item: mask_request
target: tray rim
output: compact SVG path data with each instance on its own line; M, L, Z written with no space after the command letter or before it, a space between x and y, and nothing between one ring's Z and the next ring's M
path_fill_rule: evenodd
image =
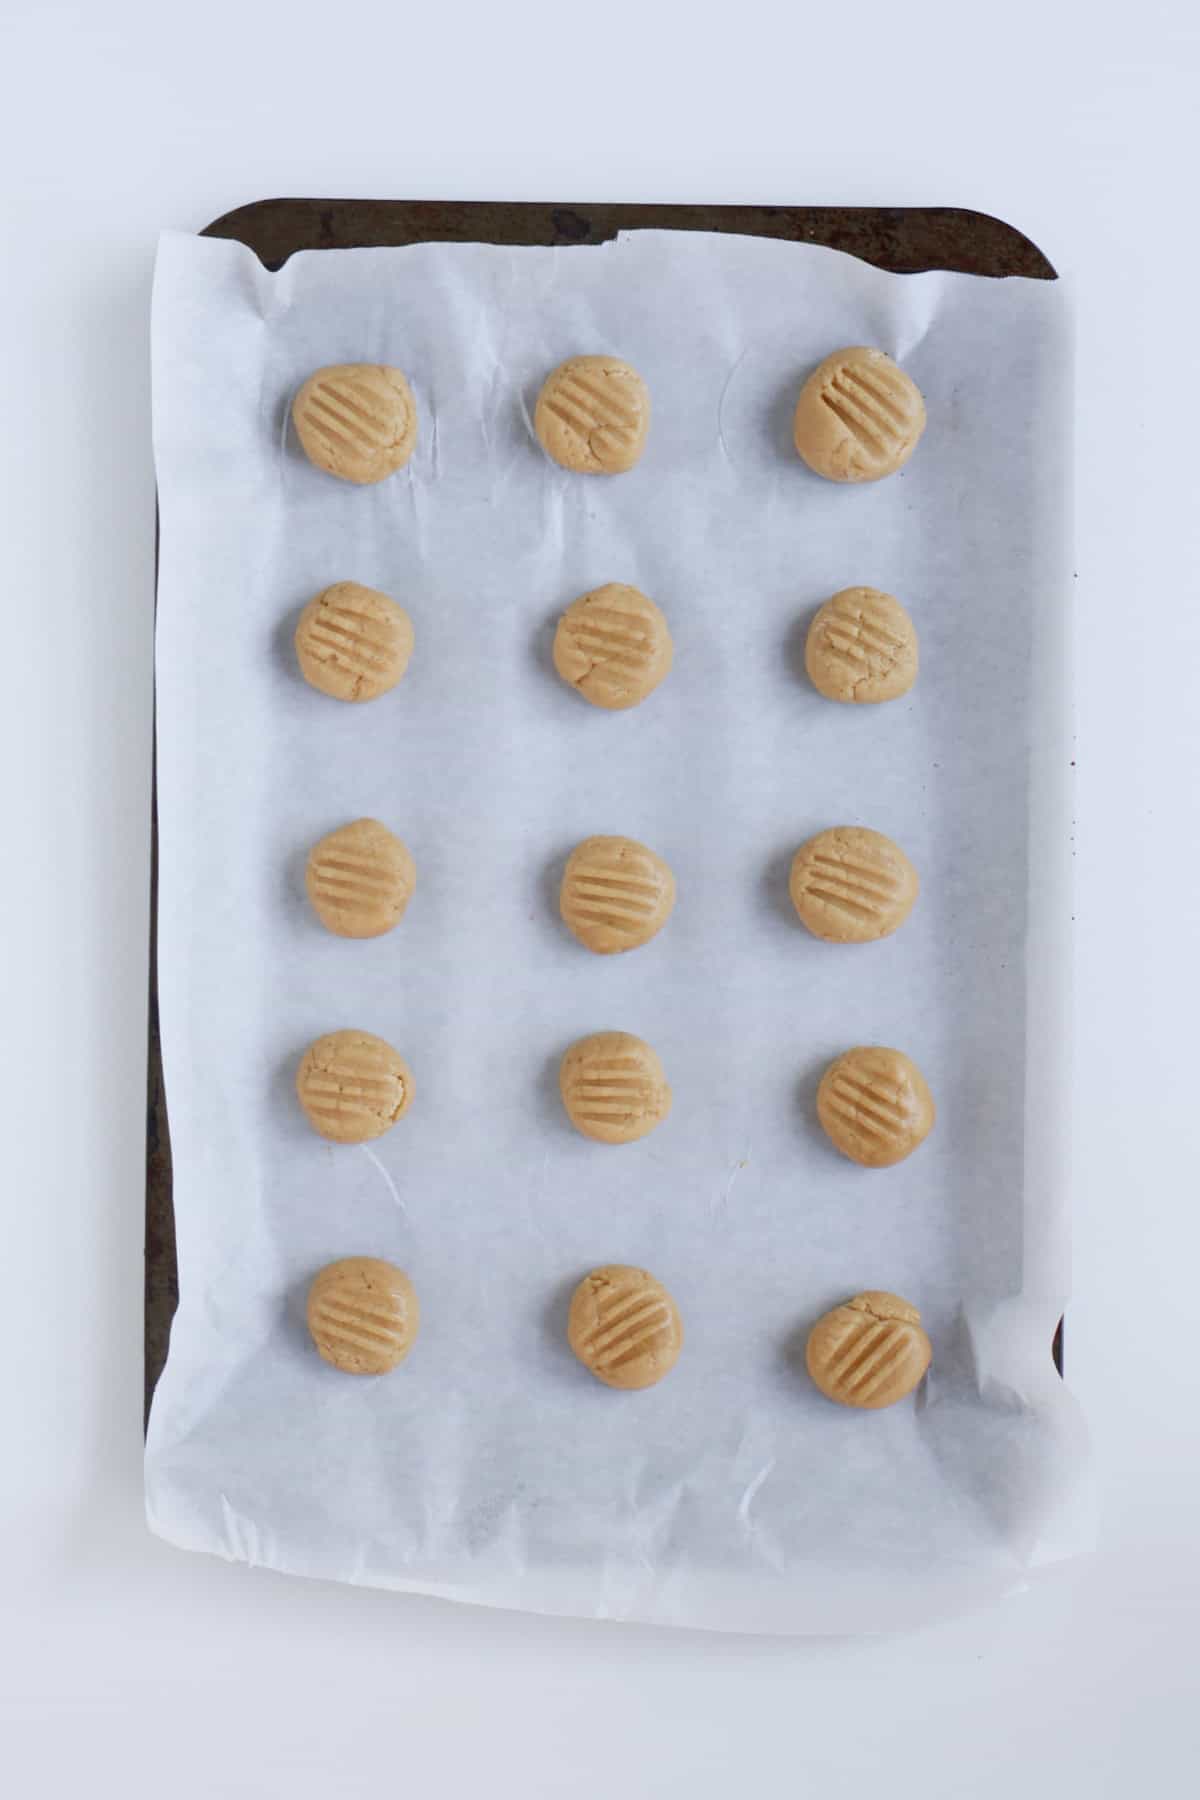
M267 267L278 270L298 250L452 240L515 243L598 243L623 230L664 229L742 232L847 248L828 236L841 230L863 239L872 231L910 234L925 228L932 236L941 230L959 237L959 262L920 258L909 267L897 268L895 261L862 257L894 272L942 270L1053 280L1059 273L1037 243L1009 222L982 210L955 206L807 205L744 203L586 201L582 202L431 199L364 199L279 195L242 204L213 219L198 235L238 240L256 252ZM335 217L367 211L425 225L422 236L340 237L334 227ZM319 242L294 242L281 259L266 260L256 246L263 220L269 225L287 218L293 229L302 222L316 222ZM548 221L556 228L545 236L514 237L511 232L491 237L450 228L450 221L465 213L476 227L484 213L536 223ZM1010 267L985 269L979 266L986 238L994 251L1004 250Z

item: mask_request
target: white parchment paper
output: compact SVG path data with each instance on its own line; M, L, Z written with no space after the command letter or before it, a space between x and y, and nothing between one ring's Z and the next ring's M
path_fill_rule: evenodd
M886 1629L1011 1589L1033 1564L1080 1547L1084 1452L1075 1408L1049 1357L1067 1283L1061 1131L1067 919L1068 342L1058 284L888 274L828 250L749 238L642 232L598 248L433 247L302 254L271 275L242 246L173 235L162 240L153 306L154 422L161 514L158 638L159 978L182 1298L147 1442L148 1517L172 1542L286 1570L519 1607L750 1630ZM790 416L802 375L832 347L880 344L925 391L930 427L900 476L857 489L820 482L790 450ZM314 366L353 359L397 363L420 405L420 442L408 470L372 489L341 484L307 465L287 424L290 396ZM814 830L849 821L887 831L918 865L923 891L909 924L880 945L832 948L799 927L785 891L790 854ZM917 1302L935 1344L932 1374L916 1399L868 1416L823 1401L802 1368L806 1328L829 1305L876 1286ZM563 605L605 580L633 582L660 602L676 639L675 671L647 704L623 715L593 710L553 675L549 644ZM567 475L541 455L528 424L541 377L565 355L617 351L647 376L655 412L644 460L614 480ZM598 1386L565 1348L566 1299L588 1267L613 1260L649 1266L678 1299L686 1351L668 1381L634 1396ZM901 1167L867 1173L836 1155L814 1124L814 1086L832 1055L863 1041L903 1047L925 1071L940 1107L936 1133ZM302 1323L305 1289L320 1264L356 1252L385 1256L409 1270L422 1299L422 1333L404 1368L379 1381L342 1377L317 1358ZM290 644L300 606L343 577L384 588L411 612L417 649L401 687L367 707L334 703L300 680ZM803 632L817 604L852 582L896 592L917 620L923 667L910 697L875 709L829 704L803 678ZM606 831L644 839L676 870L679 905L653 944L615 959L587 955L557 920L557 872L576 840ZM416 1072L412 1113L374 1147L333 1148L310 1132L293 1097L293 1067L308 1040L347 1025L394 1041ZM394 934L358 944L325 934L303 897L303 859L316 837L361 814L385 820L416 856L418 891ZM557 1100L556 1063L572 1038L604 1027L636 1031L659 1049L676 1095L670 1121L639 1145L607 1149L573 1134Z

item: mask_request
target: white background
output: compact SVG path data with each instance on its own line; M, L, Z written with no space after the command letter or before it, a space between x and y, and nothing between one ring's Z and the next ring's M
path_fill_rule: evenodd
M3 748L4 1304L0 1311L0 1743L13 1791L270 1796L420 1790L432 1795L688 1794L856 1793L873 1776L899 1796L1114 1795L1187 1771L1197 1741L1200 1466L1192 1291L1199 1241L1194 1060L1200 758L1200 508L1195 497L1200 268L1193 215L1200 21L1185 0L1080 6L1011 0L993 27L962 3L677 10L641 5L405 9L401 3L5 4L0 7L5 253L0 318L7 371L0 462L9 584ZM1093 1424L1103 1491L1102 1549L996 1610L896 1641L778 1643L538 1621L287 1580L173 1552L148 1538L141 1520L141 1248L154 506L146 324L156 229L197 226L245 200L276 194L963 204L1003 215L1029 233L1073 281L1078 309L1078 608L1076 1265L1067 1365Z

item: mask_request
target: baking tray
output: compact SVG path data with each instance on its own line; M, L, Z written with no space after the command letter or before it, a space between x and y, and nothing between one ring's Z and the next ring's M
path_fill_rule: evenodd
M207 226L201 235L238 241L252 250L269 270L279 269L295 251L393 246L423 241L478 242L520 245L599 244L624 231L645 228L757 235L831 247L897 274L938 269L994 277L1056 278L1056 271L1037 246L1012 226L988 215L960 208L814 207L532 203L280 198L255 202L231 211ZM169 1126L162 1076L157 992L157 807L152 822L145 1272L144 1403L147 1419L153 1392L167 1358L171 1324L178 1298ZM1052 1348L1055 1365L1062 1374L1063 1326L1060 1320Z

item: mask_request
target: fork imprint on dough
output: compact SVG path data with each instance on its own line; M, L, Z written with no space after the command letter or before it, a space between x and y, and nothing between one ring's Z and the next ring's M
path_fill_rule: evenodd
M843 1053L827 1069L817 1090L817 1117L834 1145L849 1158L867 1168L888 1168L910 1155L927 1137L935 1122L934 1102L919 1068L902 1052L883 1046L858 1046Z
M842 826L818 834L797 851L790 870L789 891L800 919L817 936L833 942L868 942L893 933L906 919L917 897L919 883L915 869L898 846L882 834L865 828Z
M806 670L818 691L828 698L842 702L877 703L902 696L914 685L918 665L918 648L915 628L903 605L891 595L870 587L852 587L839 591L816 613L808 632L805 653Z
M406 378L400 369L378 364L347 364L318 369L301 387L292 406L293 419L300 442L309 460L328 473L359 485L376 483L406 464L412 454L417 432L416 404Z
M913 1390L924 1376L931 1359L931 1344L921 1325L919 1311L902 1298L879 1290L861 1294L825 1314L813 1327L806 1343L806 1364L813 1381L826 1397L845 1406L877 1410L892 1404Z
M609 1265L592 1271L578 1286L572 1299L568 1323L568 1340L576 1356L602 1383L627 1390L648 1387L658 1381L674 1366L682 1345L682 1326L675 1302L662 1284L646 1270L622 1265Z
M611 582L580 597L569 606L558 622L553 649L554 664L559 675L594 705L606 710L623 710L639 704L658 686L672 667L673 646L666 618L654 601L634 587Z
M342 1030L322 1036L308 1047L297 1070L296 1088L299 1101L315 1131L331 1141L346 1144L366 1142L382 1135L404 1115L411 1103L414 1082L406 1061L385 1040L365 1031Z
M836 482L874 481L895 472L910 458L927 422L923 398L912 379L882 351L865 346L851 346L829 355L805 381L795 408L793 435L796 451L813 471Z
M630 838L598 835L585 840L572 851L565 866L560 895L561 917L578 940L598 954L618 953L643 945L663 927L674 905L675 885L671 870L652 850Z
M545 380L537 400L534 423L537 436L548 454L560 465L577 473L625 473L636 463L642 453L649 422L649 394L639 373L618 358L593 355L571 358L557 367Z
M306 1315L309 1331L322 1358L349 1374L382 1374L398 1365L410 1351L419 1326L419 1307L413 1285L404 1271L380 1259L352 1256L324 1266L313 1280L308 1293Z
M585 1136L609 1144L629 1143L645 1136L668 1116L672 1095L659 1057L649 1044L630 1033L607 1031L582 1038L568 1048L560 1064L560 1091L565 1109L573 1125Z

